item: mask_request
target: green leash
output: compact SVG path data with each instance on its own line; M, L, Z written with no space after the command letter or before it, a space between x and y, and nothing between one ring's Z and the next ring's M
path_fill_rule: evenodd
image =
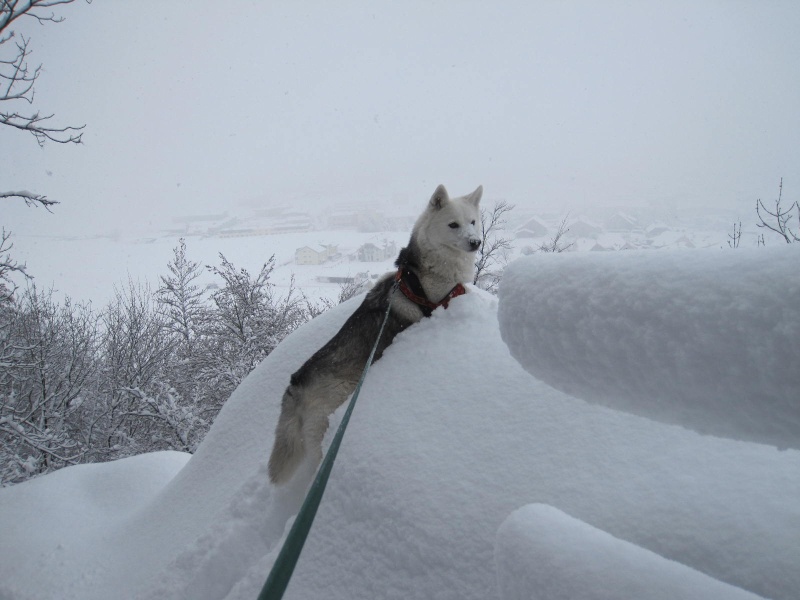
M367 373L373 362L374 356L389 316L392 298L398 284L394 284L390 292L388 305L375 343L340 424L329 448L322 462L278 556L259 595L257 600L281 600L288 585L313 522L326 487L328 479L356 401Z

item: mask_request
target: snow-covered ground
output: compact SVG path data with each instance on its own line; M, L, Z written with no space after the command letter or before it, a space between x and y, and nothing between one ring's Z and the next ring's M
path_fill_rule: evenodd
M501 526L498 532L495 555L498 584L503 600L527 600L534 598L573 600L619 600L636 599L659 600L693 599L712 600L756 600L759 596L707 576L678 562L666 559L652 552L601 531L548 505L532 504L515 511Z
M158 286L158 275L163 274L181 235L186 239L188 258L203 265L218 265L221 252L236 266L255 272L274 254L277 263L270 279L278 291L287 290L292 283L313 300L321 298L337 299L339 284L319 280L325 276L352 277L364 272L374 277L392 269L393 258L382 262L361 262L350 257L366 242L380 247L394 243L397 249L406 244L416 209L424 207L424 200L417 208L403 208L410 216L388 216L380 211L381 221L394 220L400 230L371 233L327 227L322 214L307 216L317 229L302 232L239 236L222 227L226 219L255 230L268 229L271 222L262 222L253 211L227 215L218 223L199 222L198 228L181 233L160 231L154 228L146 234L117 233L103 237L61 237L23 232L14 234L12 257L24 263L40 288L54 287L58 294L102 306L113 297L114 286L126 283L128 278ZM661 214L651 208L641 210L633 230L625 231L614 227L614 211L597 209L597 220L570 218L564 244L571 244L570 251L626 251L630 249L661 249L719 247L727 249L728 227L738 213L721 209L674 215L668 212L661 216L671 223L658 231L646 226ZM538 237L525 237L523 232L533 213L515 209L506 215L509 221L501 235L512 240L511 258L530 252L551 240L564 216L555 212L536 219L542 227ZM294 251L305 246L318 250L324 245L337 246L340 256L319 265L297 265ZM756 246L755 233L745 229L742 246ZM201 284L219 283L211 273L205 273ZM590 237L577 237L582 231Z
M397 337L366 380L318 516L285 598L375 599L600 598L798 598L800 580L800 451L692 432L692 419L677 420L687 427L662 423L630 412L663 418L651 410L647 373L660 403L684 407L687 387L698 386L694 400L720 423L739 423L738 408L757 421L786 417L792 430L800 395L796 278L768 277L775 262L796 266L799 248L786 246L772 251L694 250L648 253L646 261L625 253L588 254L536 255L513 267L498 299L474 289ZM159 453L104 464L73 467L0 491L0 598L11 600L122 598L151 599L251 599L257 596L303 493L301 478L280 490L268 485L265 467L282 392L291 373L342 324L358 302L351 301L325 313L289 336L235 391L195 455ZM748 391L718 390L694 374L692 360L708 366L731 359L727 330L720 323L736 327L740 347L759 349L747 354L747 376L756 377L767 399L781 392L782 406L754 406ZM563 376L596 365L588 354L602 341L602 375L597 385ZM692 375L684 384L666 383L663 372L683 363ZM723 303L720 272L736 274L735 298ZM519 365L502 339L513 321L522 333L510 346L533 376ZM521 300L539 285L550 299L534 310ZM756 308L765 300L771 308L769 324ZM781 340L779 361L767 339ZM641 288L663 282L663 294ZM590 324L585 339L576 315ZM693 344L704 349L702 359L690 354ZM608 302L616 289L626 301ZM548 361L557 350L560 363Z
M312 231L308 232L245 237L190 237L186 239L188 259L204 265L219 265L219 253L223 254L236 266L257 273L261 266L274 254L276 266L270 279L279 292L287 290L291 282L312 299L338 297L339 284L322 282L317 278L328 275L347 277L363 272L379 275L391 269L393 259L381 263L352 261L347 257L367 241L381 247L385 241L395 243L398 249L408 242L408 232L363 233L352 231ZM162 236L149 238L68 238L15 236L14 258L25 263L37 286L48 288L53 285L57 291L74 299L102 305L113 297L113 286L126 283L128 277L158 287L158 275L168 273L166 266L173 256L172 251L179 243L179 237ZM319 265L295 265L295 250L307 245L317 249L324 244L337 245L342 255L341 259ZM204 285L219 283L211 273L206 273L200 281Z

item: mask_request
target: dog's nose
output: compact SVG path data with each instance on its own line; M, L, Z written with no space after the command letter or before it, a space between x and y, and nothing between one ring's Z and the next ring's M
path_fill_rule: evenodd
M481 241L477 239L471 239L469 242L471 250L473 251L477 250L480 246L481 245Z

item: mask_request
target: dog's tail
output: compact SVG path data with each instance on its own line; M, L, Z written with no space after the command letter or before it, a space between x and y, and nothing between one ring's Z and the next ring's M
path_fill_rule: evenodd
M281 484L286 482L292 475L305 454L302 429L303 419L300 408L299 390L295 386L289 385L283 395L281 411L275 434L275 440L268 466L269 477L273 484Z

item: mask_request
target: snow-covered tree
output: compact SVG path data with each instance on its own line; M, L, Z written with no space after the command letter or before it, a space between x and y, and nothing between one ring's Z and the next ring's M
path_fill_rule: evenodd
M0 378L0 437L3 443L0 458L0 472L4 483L81 462L87 449L83 423L87 407L83 407L96 370L96 351L97 335L96 320L89 305L74 303L68 298L61 305L54 300L52 290L42 293L33 285L23 292L17 306L5 308L2 317L3 374Z
M365 281L355 278L351 279L351 280L340 285L337 301L340 304L359 294L360 294L369 289L369 283Z
M115 289L115 296L102 315L103 332L101 345L102 363L98 401L104 405L104 413L100 429L103 433L103 440L93 440L93 447L98 459L107 454L108 458L133 454L154 449L154 442L158 442L159 424L146 417L140 409L141 401L158 382L161 374L174 349L174 338L170 333L164 312L154 303L149 285L129 281L126 287Z
M270 258L254 277L245 269L236 268L224 255L220 254L220 267L208 266L209 270L222 280L222 286L211 295L213 303L212 316L204 349L204 379L217 394L217 401L220 405L232 390L277 344L279 337L275 323L277 315L272 303L272 285L268 280L274 267L274 257Z
M325 303L313 304L291 285L287 293L278 296L269 280L275 262L271 258L255 276L236 267L221 254L221 266L208 268L221 279L221 287L208 298L198 282L202 272L198 263L188 260L185 241L181 239L155 293L146 285L131 281L116 289L112 300L98 315L91 306L70 301L56 302L52 291L42 293L32 284L20 294L7 286L0 301L0 485L7 485L70 464L105 461L145 452L167 449L194 452L225 401L244 378L291 331L329 306ZM7 257L10 246L4 237L0 255ZM8 256L4 275L16 265Z
M159 418L172 429L173 435L169 438L175 442L171 447L186 451L193 451L206 432L219 408L219 403L210 400L208 387L202 377L202 355L200 348L206 341L210 312L203 289L197 281L203 274L202 265L187 258L185 239L181 238L178 245L173 250L173 259L166 265L170 274L160 276L161 285L157 291L156 298L164 313L167 327L174 337L173 353L165 366L159 387L148 394L142 393L141 398L148 406L155 418Z
M189 260L186 255L186 240L181 238L177 247L173 249L173 258L167 266L170 274L160 276L161 285L157 291L157 300L164 308L170 330L178 337L181 353L186 356L192 356L198 338L208 320L208 311L205 303L203 289L196 283L203 273L200 263Z

